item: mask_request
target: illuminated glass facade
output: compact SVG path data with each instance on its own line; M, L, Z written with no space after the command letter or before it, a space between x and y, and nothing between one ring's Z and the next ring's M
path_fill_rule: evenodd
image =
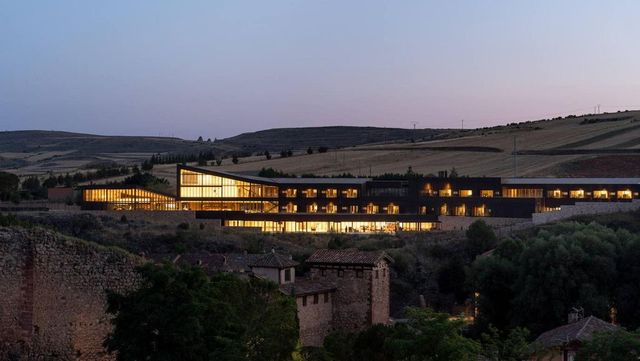
M443 178L435 177L405 180L376 180L365 178L265 178L217 171L186 166L177 166L177 196L137 188L116 186L91 186L83 189L83 209L185 211L195 211L197 217L219 219L224 226L257 228L269 232L380 232L423 231L438 228L439 216L530 218L532 213L557 211L563 206L585 201L600 202L626 202L640 199L640 179L566 178Z

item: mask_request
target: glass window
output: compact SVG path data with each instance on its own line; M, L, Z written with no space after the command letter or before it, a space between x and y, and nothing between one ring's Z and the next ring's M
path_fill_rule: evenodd
M304 194L306 198L316 198L317 196L317 189L315 189L309 188L311 189L307 189L302 192Z
M570 193L570 198L579 198L577 199L583 198L585 197L585 193L584 190L580 189L578 190L571 190Z
M327 214L328 213L336 213L337 211L337 206L331 202L327 204L325 208Z
M372 203L369 203L365 208L365 213L370 214L374 214L379 212L379 206Z
M609 198L609 194L607 190L605 189L601 189L603 190L594 190L593 193L593 198L596 199L605 199Z
M349 213L358 213L359 211L359 207L356 205L352 205L350 206L349 207Z
M290 282L291 280L291 269L285 269L284 272L284 278L285 282Z
M483 197L489 198L494 196L494 191L492 190L481 190L480 192L480 196Z
M318 209L318 207L317 203L308 204L306 209L308 213L316 213Z
M333 188L328 188L330 189L326 189L325 194L326 198L337 198L337 189Z
M554 189L556 190L552 190L548 191L548 197L553 198L562 198L562 191L559 189Z
M471 197L473 195L473 191L471 190L460 190L459 193L460 197Z
M293 203L289 202L285 207L285 211L288 213L296 213L297 211L297 205Z
M297 189L291 188L289 188L284 191L286 199L287 198L293 198L297 197Z
M390 203L387 207L387 213L390 214L398 214L400 213L399 206L392 203Z
M357 198L358 196L358 190L353 188L348 188L350 189L343 190L342 193L345 198Z
M617 191L617 198L620 199L632 199L632 194L631 190L627 189L625 190L621 190Z

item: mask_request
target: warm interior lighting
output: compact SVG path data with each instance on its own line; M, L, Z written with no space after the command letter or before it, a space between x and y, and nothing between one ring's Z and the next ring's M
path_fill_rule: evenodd
M492 190L481 190L480 192L480 196L482 197L489 198L494 196L494 191Z
M554 190L548 191L548 197L553 198L562 198L562 192L560 189L556 189Z
M593 193L593 198L596 199L605 199L609 198L609 192L605 189L601 189L603 190L594 190Z
M317 189L310 188L308 189L302 191L306 198L316 198L317 196Z
M325 208L326 213L337 213L337 206L331 202L327 204Z
M291 202L286 205L285 210L288 213L296 213L297 211L297 205Z
M584 190L580 189L576 190L572 190L569 192L570 198L573 198L580 199L585 197L585 193Z
M358 190L353 188L348 188L350 189L343 190L342 193L345 198L357 198L358 194Z
M317 203L312 203L308 205L307 204L306 211L309 213L316 213L318 211L318 207Z
M390 214L399 214L400 212L399 206L392 203L390 203L387 207L387 213Z
M620 199L631 199L633 198L631 190L627 189L625 190L621 190L617 191L617 198Z
M471 197L473 195L473 191L471 190L460 190L459 193L460 197Z
M326 189L325 193L325 197L328 198L337 198L337 193L338 195L337 189L333 188L328 188L330 189Z
M369 203L365 208L365 213L370 214L374 214L379 212L379 206L372 203Z
M297 196L297 189L293 188L287 188L289 189L285 189L284 193L286 198L296 198Z
M461 204L463 205L456 206L454 209L454 214L457 216L466 216L466 208L465 204Z

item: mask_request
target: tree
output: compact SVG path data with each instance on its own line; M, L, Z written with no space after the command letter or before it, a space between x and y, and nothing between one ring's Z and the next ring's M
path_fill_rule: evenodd
M272 157L270 153L268 152L270 151L266 151L265 150L264 155L267 160L270 160Z
M144 171L148 171L147 172L152 170L154 165L153 164L152 162L148 161L145 160L141 165L141 169Z
M452 167L449 173L449 177L452 178L457 178L459 176L457 171L455 167Z
M408 324L398 324L392 339L388 341L387 347L393 354L396 360L446 361L457 361L476 360L480 350L480 346L477 342L462 336L462 330L466 324L460 319L450 320L450 315L442 313L437 313L429 309L421 308L407 308L406 312L408 319Z
M637 361L640 357L640 333L635 333L629 332L623 329L620 329L612 332L596 333L591 340L584 343L576 355L576 361L606 360L609 361Z
M0 200L5 201L10 200L13 194L17 194L20 182L19 177L16 175L11 173L0 171Z
M197 140L197 142L203 142L203 137L201 136L199 136Z
M220 166L222 164L222 160L221 158L217 158L215 161L217 166Z
M312 153L313 155L313 150L310 146L307 150L307 154L311 155Z
M233 164L238 164L239 160L237 155L234 154L232 157L232 160Z
M516 328L509 331L501 333L496 327L489 326L488 332L481 335L482 351L482 356L488 361L518 361L527 359L530 354L530 347L527 340L529 336L529 331L524 328Z
M477 256L495 247L497 242L497 238L492 228L487 223L482 220L475 220L469 227L466 232L467 242L465 243L465 247L468 257L472 260Z
M318 147L318 153L326 153L328 151L328 147L324 146L320 146L322 147Z
M172 360L203 361L207 360L238 361L290 361L298 339L298 330L295 303L293 299L280 293L276 285L267 281L253 278L245 282L230 274L220 274L209 279L201 268L179 269L170 264L160 265L147 264L140 268L141 282L138 289L125 295L109 292L107 312L114 316L112 323L114 328L105 341L105 346L110 353L116 353L117 360Z

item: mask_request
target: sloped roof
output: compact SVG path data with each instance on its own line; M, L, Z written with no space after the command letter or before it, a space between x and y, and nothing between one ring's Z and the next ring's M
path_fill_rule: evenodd
M289 256L285 256L274 252L271 252L257 257L254 261L249 264L250 267L255 267L276 268L281 269L285 268L294 267L300 263L292 260Z
M284 284L280 286L280 290L285 294L299 296L315 294L335 291L337 289L337 285L333 282L321 280L313 280L304 278L306 279L296 279L295 283L290 283Z
M381 260L386 260L393 263L393 259L383 251L362 251L355 249L345 249L339 250L321 249L315 251L306 261L307 264L338 264L359 265L374 266Z
M589 316L578 321L542 333L535 341L539 343L544 347L549 348L564 345L577 341L580 342L590 340L595 332L604 332L617 330L618 326L612 324L593 316Z

